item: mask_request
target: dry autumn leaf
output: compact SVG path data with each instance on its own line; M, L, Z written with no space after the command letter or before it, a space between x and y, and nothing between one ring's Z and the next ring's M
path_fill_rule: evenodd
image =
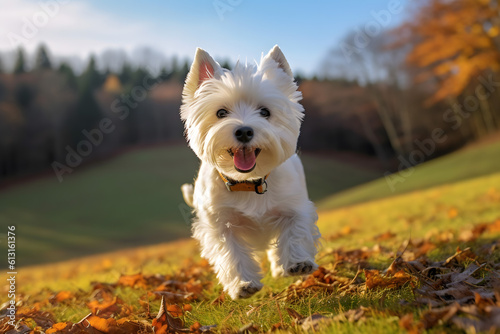
M386 232L381 234L380 234L374 237L374 240L379 242L389 240L397 236L393 233L389 231Z
M118 285L125 286L136 287L143 288L147 288L147 283L142 273L137 273L139 274L131 275L123 275L121 276L116 284Z
M60 291L53 297L53 301L56 302L61 302L74 297L73 293L69 291Z
M364 272L366 279L365 285L367 289L386 288L398 288L411 281L414 280L414 277L401 270L397 272L393 275L381 275L379 270L366 270L365 268Z

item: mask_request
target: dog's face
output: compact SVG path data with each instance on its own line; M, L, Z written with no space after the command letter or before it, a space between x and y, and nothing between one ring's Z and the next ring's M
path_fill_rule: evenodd
M198 49L183 90L183 104L181 108L181 117L185 124L186 132L191 147L200 159L211 164L219 171L231 179L240 181L261 178L293 155L295 151L304 109L299 103L302 94L298 91L289 66L280 49L276 45L261 61L258 66L252 66L237 64L232 72L222 68L205 51Z

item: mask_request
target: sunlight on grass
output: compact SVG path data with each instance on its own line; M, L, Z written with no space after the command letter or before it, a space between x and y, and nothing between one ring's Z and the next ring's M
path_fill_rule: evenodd
M402 252L408 239L444 238L449 234L454 237L441 247L427 251L429 258L442 260L455 253L456 248L480 247L491 239L500 237L500 233L485 234L473 242L460 241L460 234L471 230L474 225L493 222L500 219L500 172L454 184L442 186L341 209L320 212L319 226L324 238L318 257L318 263L329 268L336 265L335 257L339 250L363 249L370 255L364 260L370 268L383 270L388 267L398 252ZM408 284L398 289L357 290L350 292L312 290L309 294L292 299L280 297L282 292L299 279L290 277L275 280L265 268L264 289L248 300L232 301L227 297L223 303L211 303L221 295L221 285L213 284L203 291L203 298L196 302L184 302L192 305L192 310L183 313L183 320L188 326L198 322L204 325L217 325L218 329L226 328L235 330L252 322L261 331L267 331L281 323L288 324L287 330L299 332L287 310L291 309L304 316L320 314L330 318L346 311L366 307L370 310L365 320L356 323L335 321L321 327L325 333L403 333L398 323L400 314L421 313L410 304L414 299L412 287ZM31 295L27 302L36 303L52 297L57 291L70 290L78 297L66 302L44 304L43 309L53 312L57 321L77 321L90 312L87 304L92 298L92 282L116 283L122 274L174 275L189 262L200 260L198 248L194 240L185 240L167 244L133 249L49 265L25 268L19 274L19 291L24 295ZM150 320L158 311L160 301L146 289L139 287L116 287L115 296L131 307L130 318L138 320ZM337 274L350 280L356 277L358 270L357 264L344 261L335 269ZM204 280L216 282L215 275L206 269L202 274Z
M319 201L318 205L320 209L325 210L383 198L390 196L396 196L417 190L427 189L443 185L455 183L498 172L500 164L500 141L492 143L466 148L442 157L422 164L418 166L411 172L405 171L403 175L412 174L403 178L405 182L399 183L394 183L394 193L382 174L379 179L329 196Z

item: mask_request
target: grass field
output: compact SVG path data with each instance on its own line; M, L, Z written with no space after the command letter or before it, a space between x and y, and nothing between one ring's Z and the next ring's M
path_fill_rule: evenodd
M330 209L381 198L403 194L411 191L433 187L439 185L460 181L500 171L500 141L466 148L445 156L423 164L413 170L413 172L404 171L401 175L406 175L411 174L407 177L403 176L404 182L394 183L394 189L391 188L384 177L378 179L368 183L332 195L321 200L317 204L320 209Z
M286 309L291 309L303 316L320 315L329 321L324 325L318 325L322 332L333 333L406 333L408 328L423 332L429 327L430 333L457 333L460 327L446 320L429 325L429 305L418 303L418 291L411 281L396 287L367 288L366 272L356 275L359 268L383 270L388 267L398 253L408 261L424 248L423 256L429 261L443 261L454 254L457 248L464 249L471 247L472 256L455 259L453 270L462 270L473 263L481 263L483 267L474 277L485 277L500 269L499 241L500 235L500 172L489 175L416 191L402 195L320 213L319 227L325 239L316 260L336 279L329 289L321 288L311 289L309 293L294 295L290 290L297 278L274 279L267 273L264 279L265 288L249 300L212 302L220 296L221 288L216 284L214 275L203 264L191 265L199 261L196 244L190 240L102 255L75 261L23 269L19 276L18 287L23 296L27 296L22 311L26 312L36 305L40 311L49 311L55 322L77 322L87 315L95 299L106 313L105 302L100 298L109 285L114 297L114 317L148 322L158 311L160 302L144 279L153 280L160 273L169 282L186 281L184 287L198 285L203 288L196 300L171 298L170 303L184 307L181 317L185 324L217 325L216 331L233 331L251 322L259 332L265 332L276 326L286 331L301 332L302 327ZM469 236L482 222L495 227L474 236ZM363 314L358 320L345 312L349 310ZM56 298L62 290L69 298ZM483 281L481 290L492 289ZM141 279L130 283L131 276L137 278L138 272ZM194 277L187 281L186 272ZM414 320L402 322L401 318ZM411 238L411 245L405 244Z
M189 210L184 203L180 191L180 185L185 182L192 182L200 162L186 145L150 148L128 152L108 161L78 168L72 174L66 175L62 184L53 176L8 188L0 192L0 226L16 225L18 232L19 265L25 265L56 261L80 256L149 244L159 243L190 236ZM333 160L302 154L309 183L309 191L312 199L317 200L330 194L376 178L377 174Z

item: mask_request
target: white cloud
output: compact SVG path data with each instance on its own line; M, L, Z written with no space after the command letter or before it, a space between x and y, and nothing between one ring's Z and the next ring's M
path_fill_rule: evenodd
M21 45L30 52L40 44L45 43L54 54L65 56L76 55L85 56L91 53L99 53L106 49L113 48L123 48L129 51L135 46L135 42L140 41L147 35L150 30L149 24L136 21L126 21L108 13L101 12L92 7L90 3L65 0L45 0L36 2L25 0L18 0L14 3L10 0L0 0L0 8L10 8L0 12L0 51L7 51L16 48L20 45L11 40L22 41Z

